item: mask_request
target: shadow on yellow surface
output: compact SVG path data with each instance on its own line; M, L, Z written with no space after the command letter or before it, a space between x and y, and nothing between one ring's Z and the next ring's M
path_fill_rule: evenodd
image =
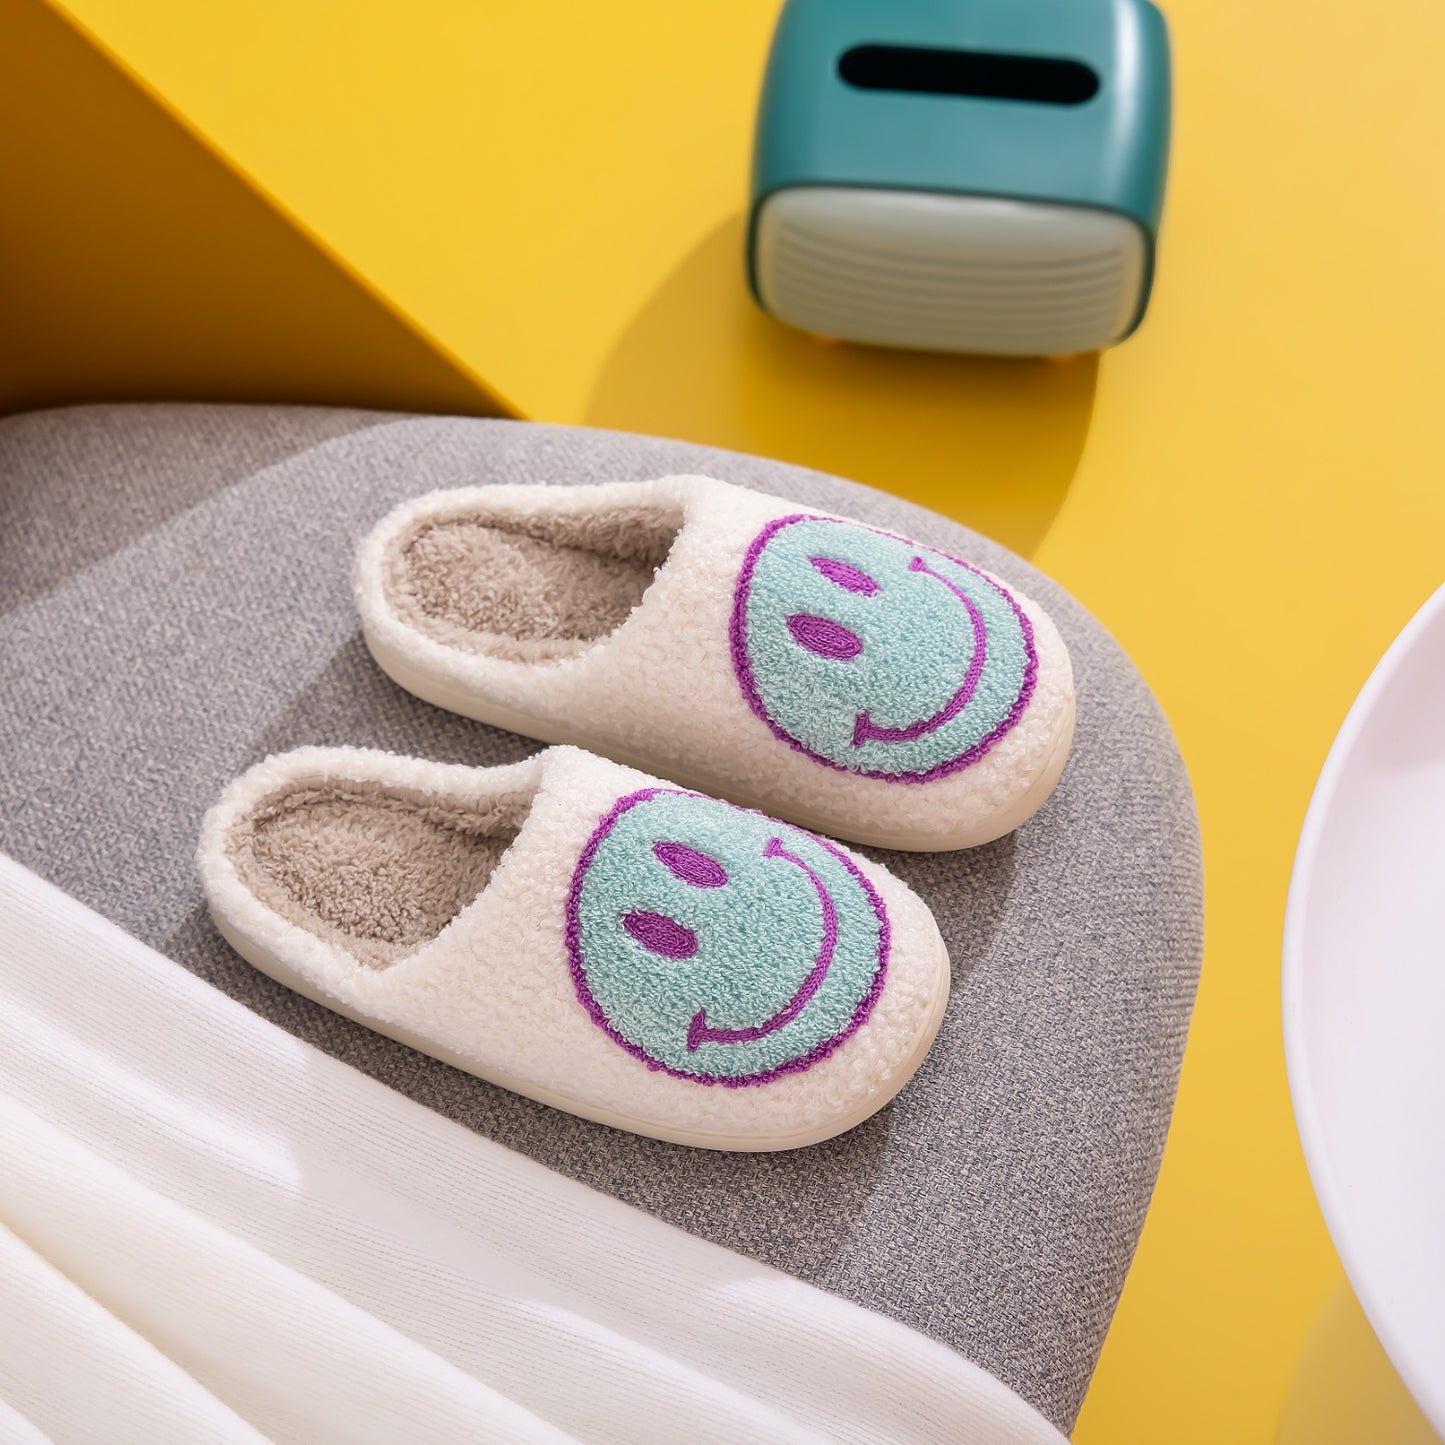
M1275 1445L1442 1445L1438 1437L1407 1392L1377 1340L1347 1280L1341 1277L1327 1298L1307 1338L1283 1408Z
M0 412L94 400L233 400L331 404L492 414L502 409L487 390L253 190L121 70L39 0L0 0L0 302L6 340L0 351Z
M743 274L744 219L738 215L713 230L671 274L632 321L602 367L584 419L594 426L651 432L664 414L671 432L685 439L760 453L897 491L961 520L1027 556L1038 547L1063 501L1082 452L1093 407L1098 361L1092 354L1063 363L926 354L823 343L763 316L747 295Z

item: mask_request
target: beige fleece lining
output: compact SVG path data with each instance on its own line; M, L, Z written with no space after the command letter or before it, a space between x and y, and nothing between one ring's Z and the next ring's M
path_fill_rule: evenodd
M468 808L372 783L300 783L265 800L233 827L226 850L242 881L271 909L294 924L339 945L369 966L386 967L428 943L483 890L531 806L530 794L501 795L482 807Z
M424 523L394 542L383 582L389 602L404 620L441 643L516 661L543 662L578 656L619 627L639 603L668 552L681 522L680 513L663 507L615 507L601 513L544 513L515 516L482 511Z

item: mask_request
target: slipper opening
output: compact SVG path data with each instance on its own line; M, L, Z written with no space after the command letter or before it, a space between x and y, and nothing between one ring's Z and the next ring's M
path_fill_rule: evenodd
M681 526L681 511L664 506L628 506L584 513L545 512L516 516L477 507L474 511L425 520L395 540L390 551L384 586L391 606L411 625L442 643L512 661L536 664L579 656L618 628L642 600Z
M499 796L480 805L466 805L376 784L334 780L302 782L268 797L235 824L227 840L227 852L242 882L268 907L288 921L338 945L366 965L385 968L428 943L483 890L521 826L531 803L531 793Z

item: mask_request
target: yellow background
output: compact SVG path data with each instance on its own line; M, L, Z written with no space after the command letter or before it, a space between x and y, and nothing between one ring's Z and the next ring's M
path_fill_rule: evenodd
M1445 13L1434 0L1174 0L1166 5L1176 52L1176 137L1157 292L1144 329L1117 352L1058 365L889 354L813 343L757 315L743 291L739 241L752 113L776 0L528 0L525 4L452 0L73 0L52 6L148 96L168 140L145 143L181 169L186 145L247 193L192 215L183 190L128 211L127 263L179 314L153 330L151 371L123 394L115 371L79 371L72 394L222 395L426 405L669 434L804 462L894 490L1000 537L1056 576L1115 633L1157 692L1177 731L1199 800L1207 865L1208 955L1171 1138L1153 1209L1075 1438L1084 1445L1272 1441L1307 1332L1340 1273L1310 1191L1290 1115L1280 1042L1277 951L1292 849L1317 770L1354 693L1392 636L1445 575L1445 420L1435 339L1445 333L1442 53ZM63 313L74 354L106 354L110 302L96 294L78 315L57 262L28 311L37 337ZM229 373L182 324L237 248L256 264L232 266ZM131 134L52 33L56 79L29 103L61 97L112 142ZM306 313L321 284L304 276L318 256L346 283L326 293L336 329ZM0 0L0 11L52 24L42 0ZM279 216L309 249L294 256L265 231ZM74 268L107 246L104 228L75 242ZM315 359L287 371L288 323Z

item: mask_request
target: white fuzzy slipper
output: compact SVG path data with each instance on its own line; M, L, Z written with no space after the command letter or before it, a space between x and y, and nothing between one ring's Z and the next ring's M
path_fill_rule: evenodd
M966 562L856 522L799 510L780 499L702 477L675 478L576 487L500 486L433 493L398 507L366 538L357 557L356 594L367 643L380 666L403 687L441 707L549 742L572 743L836 836L883 847L938 851L986 842L1019 826L1045 801L1063 769L1073 731L1074 697L1068 651L1040 607Z
M256 967L308 997L439 1059L542 1102L620 1128L684 1144L731 1150L790 1149L847 1131L884 1105L908 1081L934 1039L949 992L949 960L930 911L885 869L795 827L666 784L572 748L557 747L514 766L469 769L363 750L309 748L267 759L233 782L205 820L198 861L212 915L224 936Z

